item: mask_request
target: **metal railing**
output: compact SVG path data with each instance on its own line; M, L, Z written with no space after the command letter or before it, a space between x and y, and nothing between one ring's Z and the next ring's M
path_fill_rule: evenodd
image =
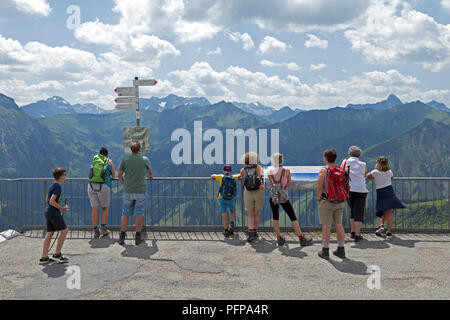
M148 193L145 215L145 225L149 227L173 230L180 229L189 230L218 228L221 224L217 194L219 186L217 182L207 178L182 177L178 178L157 178L148 181ZM450 206L450 178L395 178L393 185L398 197L408 205L408 209L394 211L394 226L395 230L449 232ZM0 179L0 230L9 229L22 230L28 226L44 226L45 195L53 180L49 178L28 178L24 179ZM87 190L87 179L68 179L62 186L62 198L67 199L70 209L65 215L67 226L91 226L91 210ZM289 196L301 226L306 230L320 227L317 210L316 190L289 190ZM118 180L112 180L111 199L108 222L108 226L119 226L121 217L123 189ZM369 193L367 198L364 228L371 229L378 226L380 220L375 216L376 192L372 182L368 182ZM237 197L236 207L237 227L247 226L247 215L243 207L241 182ZM261 228L272 228L272 215L268 199L269 195L266 189L266 200L261 216ZM292 224L280 207L280 226L287 228ZM344 214L344 222L347 228L349 212L346 207Z

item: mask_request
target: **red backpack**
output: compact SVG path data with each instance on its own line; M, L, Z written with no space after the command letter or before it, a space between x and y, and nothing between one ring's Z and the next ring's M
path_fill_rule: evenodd
M334 203L338 203L343 202L348 199L349 193L349 174L346 170L341 167L336 166L334 167L327 168L326 183L328 191L327 197L328 201Z

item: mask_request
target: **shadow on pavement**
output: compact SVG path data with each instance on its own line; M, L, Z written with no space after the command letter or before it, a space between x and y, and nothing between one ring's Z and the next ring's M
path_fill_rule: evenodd
M411 248L414 248L416 243L422 242L426 242L428 241L412 240L404 240L399 238L394 235L388 240L385 241L393 245ZM429 241L427 242L431 242L433 241Z
M89 242L91 248L96 249L103 248L107 248L116 242L118 242L112 239L108 236L104 236L106 237L95 239L91 239Z
M251 246L255 249L257 253L263 253L265 254L273 252L278 246L276 243L276 241L271 241L263 240L259 239L251 243Z
M45 265L42 271L48 275L48 277L53 278L59 278L65 275L68 267L68 263L62 263L54 262L56 263L52 263Z
M241 240L237 234L233 234L232 236L231 234L229 238L224 238L223 242L230 245L237 246L243 246L245 245L247 241L245 240Z
M390 247L387 241L375 241L367 240L363 240L359 242L350 242L350 244L352 244L351 248L354 249L389 249Z
M341 261L332 260L331 255L331 250L330 253L330 260L328 260L329 263L339 271L344 273L348 273L358 275L368 275L367 270L368 268L366 264L360 261L357 261L346 258Z
M124 245L122 246L126 249L120 254L124 257L132 257L140 259L149 259L155 254L159 251L156 240L152 240L152 245L150 248L146 242L144 242L136 246L136 245Z
M302 259L308 256L305 252L302 251L302 247L298 246L291 249L289 246L282 246L277 249L282 253L283 256L294 257Z

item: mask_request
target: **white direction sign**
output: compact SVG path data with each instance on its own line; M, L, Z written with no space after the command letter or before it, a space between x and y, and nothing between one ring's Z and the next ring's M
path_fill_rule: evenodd
M139 108L137 103L124 103L122 104L117 104L115 107L116 110L130 110Z
M139 98L135 97L118 97L120 98L116 98L115 101L117 104L121 104L138 103Z
M135 80L134 79L133 84L135 87L142 86L153 86L157 84L158 83L157 80L153 79L148 79L150 80Z
M118 95L119 96L136 96L138 95L137 88L135 87L119 87L114 90Z

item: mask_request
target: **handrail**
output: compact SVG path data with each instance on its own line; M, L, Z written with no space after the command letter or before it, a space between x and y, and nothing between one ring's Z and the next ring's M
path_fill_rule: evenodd
M450 181L450 177L394 177L393 180L404 181L412 181L416 180L425 181ZM158 181L171 180L210 180L210 177L155 177L152 179ZM36 181L53 180L52 176L47 178L20 178L8 179L0 178L0 181ZM68 178L65 180L74 181L84 181L89 179L87 178ZM118 181L118 179L112 179L109 181Z

